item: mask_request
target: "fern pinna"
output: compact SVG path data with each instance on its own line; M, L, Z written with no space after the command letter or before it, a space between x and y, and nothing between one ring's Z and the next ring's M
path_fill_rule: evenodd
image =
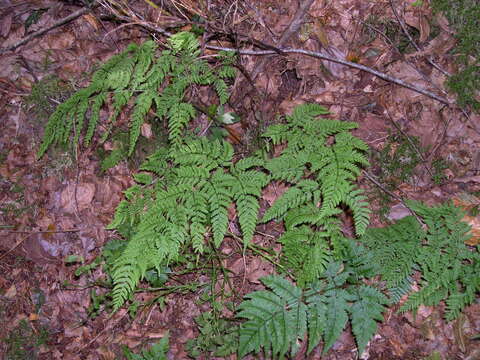
M168 263L176 260L184 248L190 247L199 253L203 252L206 239L211 239L214 247L218 247L224 238L228 224L228 209L231 203L235 203L239 221L245 244L251 241L257 221L259 207L258 203L262 188L268 183L269 178L265 173L250 169L261 164L257 158L253 161L246 159L232 164L233 147L228 143L201 138L191 140L186 144L157 151L140 167L145 173L136 174L135 178L138 184L125 191L126 200L122 201L118 207L113 221L109 227L120 231L129 241L125 249L114 265L112 276L114 285L113 294L114 310L118 309L130 295L147 270L151 268L159 268Z
M342 332L350 318L353 333L357 341L359 354L363 353L368 342L377 330L377 321L383 320L382 314L389 300L375 287L363 284L362 280L376 274L376 269L371 266L364 250L348 240L343 246L347 251L343 262L330 262L316 281L301 289L280 276L273 275L260 279L269 290L257 291L246 295L246 300L240 304L237 316L248 320L240 326L239 358L251 352L257 353L262 349L273 358L284 358L287 353L294 357L303 342L307 341L307 354L311 352L323 340L323 355L330 349Z
M356 123L316 118L329 113L326 109L317 104L304 104L296 107L291 115L286 116L286 123L270 126L263 136L271 141L273 145L286 145L280 156L269 160L265 166L273 180L285 181L290 187L264 214L262 222L267 222L273 219L284 220L286 231L279 240L283 245L283 257L287 266L292 269L300 285L316 279L330 260L341 252L342 236L338 215L345 211L340 207L346 205L352 212L357 235L363 234L368 226L370 211L363 195L354 182L360 173L360 167L368 164L365 154L367 145L348 131L357 127Z
M168 123L169 139L174 145L180 143L182 131L195 114L195 108L185 100L186 91L192 85L212 85L216 92L222 105L228 100L227 86L224 80L235 76L232 55L221 54L222 65L214 71L205 60L199 58L200 52L199 42L191 32L181 32L172 36L168 42L168 49L157 55L157 44L153 41L147 41L140 45L132 44L122 53L114 56L99 68L94 74L88 87L80 90L59 106L49 119L41 145L38 151L38 157L42 156L52 144L67 143L73 134L73 143L77 144L84 129L84 144L89 145L96 130L101 108L110 102L112 110L109 120L109 127L102 137L102 142L108 137L120 113L133 103L130 122L128 155L132 154L140 133L140 129L149 111L154 110L157 117L166 119ZM84 125L87 117L89 123Z
M469 226L461 220L463 216L462 211L450 203L432 207L427 206L418 202L409 201L410 208L414 210L426 225L426 229L422 228L415 218L411 216L405 218L390 227L375 229L369 229L360 240L369 250L373 257L373 262L377 264L393 301L397 303L404 294L409 294L407 301L401 306L400 311L416 310L422 304L428 306L438 305L444 299L446 303L445 319L449 321L458 317L464 307L472 303L480 289L480 255L477 250L468 248L465 242L469 237ZM411 293L411 285L413 281L413 275L418 272L421 276L418 292Z

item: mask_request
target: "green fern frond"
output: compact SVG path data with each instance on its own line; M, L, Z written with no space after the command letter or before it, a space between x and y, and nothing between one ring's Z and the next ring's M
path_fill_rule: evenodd
M302 205L312 199L313 193L317 188L317 183L313 181L309 180L301 180L296 186L289 189L278 199L275 202L266 212L262 218L262 222L265 223L275 218L281 218L291 209Z
M475 282L474 269L480 258L478 252L472 251L464 244L468 238L469 226L461 221L463 213L449 202L435 207L430 207L418 202L409 201L409 205L421 218L426 225L426 229L422 228L414 217L407 217L401 220L394 225L383 229L369 229L362 238L362 242L366 245L373 255L373 259L379 266L383 279L386 280L390 295L394 301L398 301L402 295L408 293L411 287L411 277L415 271L420 272L422 279L419 285L419 291L409 294L407 301L401 306L400 311L416 311L420 305L433 306L446 299L447 304L446 319L451 320L457 317L465 306L469 305L474 299L474 294L479 291L479 281Z
M355 272L356 268L353 264L357 259L346 258L344 263L331 261L316 281L310 283L303 290L275 274L261 279L262 283L271 290L263 290L248 294L238 308L237 317L248 319L240 327L239 358L251 352L259 353L262 348L274 358L283 358L290 349L290 356L294 357L302 340L308 336L308 354L323 340L323 354L327 353L344 330L350 318L354 335L361 353L377 329L377 321L383 320L383 313L388 300L378 289L363 284L364 278Z
M168 118L169 138L174 145L181 144L181 136L187 124L195 115L194 107L184 101L188 88L194 85L213 85L218 94L221 104L228 100L228 87L223 79L234 74L223 67L230 68L230 59L221 65L222 75L200 57L200 44L192 33L182 32L172 36L169 40L170 50L166 50L157 55L157 46L154 41L147 41L140 45L132 44L121 53L112 57L93 74L91 84L86 88L80 90L59 106L49 119L42 142L37 154L40 158L51 145L68 142L73 133L73 144L77 144L83 133L86 114L90 117L84 138L84 143L87 147L91 142L98 124L100 111L106 103L110 103L112 111L109 117L107 126L101 138L101 142L105 141L110 135L120 114L128 110L128 104L134 103L130 123L130 144L128 154L132 155L140 133L140 128L150 110L155 110L159 118Z
M305 104L295 108L292 115L286 117L287 124L277 124L268 128L264 136L272 141L274 145L287 144L281 155L268 161L264 167L271 173L271 178L286 181L297 185L290 188L266 213L262 221L268 221L274 218L282 218L287 213L292 213L289 217L289 227L310 221L310 224L318 226L327 217L338 215L337 209L343 204L348 206L352 211L357 235L363 234L368 226L370 211L360 190L356 189L354 182L361 172L360 166L368 165L368 161L364 153L368 147L364 142L350 134L349 130L356 128L356 123L314 118L328 113L325 108L315 104ZM312 203L316 206L319 201L321 205L316 218L312 218L312 210L309 214L296 209L308 202ZM307 176L314 185L306 191L297 187Z
M225 104L229 98L228 87L224 80L220 78L219 78L214 81L214 86L219 99L221 105Z
M265 166L270 173L273 180L282 180L286 181L290 183L297 183L305 174L306 169L306 165L308 162L308 158L307 154L301 153L294 154L286 154L279 157L271 159Z
M180 32L171 36L168 41L173 51L178 52L183 52L187 54L191 54L193 56L198 56L200 50L199 49L200 45L194 34L189 32Z
M251 195L243 195L237 199L236 204L238 213L239 221L243 236L243 239L245 247L250 243L253 238L254 233L257 223L257 219L259 207L259 203L258 198Z
M217 140L210 141L205 138L202 138L196 141L191 141L184 144L177 149L173 149L172 156L179 165L193 165L203 167L210 170L219 167L230 166L233 155L233 148L230 143L223 141L221 142Z
M248 300L242 303L239 307L239 312L237 316L248 319L242 326L240 332L239 357L241 358L252 351L259 352L262 346L270 353L273 358L283 358L288 351L294 344L298 338L303 338L307 325L307 316L305 304L301 302L301 291L286 280L276 276L270 276L262 279L265 285L271 288L273 292L264 291L260 291L247 295Z
M169 140L175 145L180 144L181 140L181 135L184 128L188 123L195 115L195 111L194 107L190 104L186 103L176 103L171 106L168 113Z
M213 234L213 240L216 247L218 247L223 240L225 234L228 227L228 208L232 200L231 194L221 181L217 175L217 181L213 180L212 183L207 183L203 188L208 197L209 206L209 210L211 218Z
M151 107L154 94L146 91L142 93L137 97L135 105L132 116L132 120L130 124L130 138L128 154L130 156L133 152L139 136L141 127L145 119L145 117Z
M388 304L388 300L381 292L374 288L363 285L357 289L355 296L356 298L349 310L351 314L352 330L357 342L359 356L363 353L368 342L377 331L377 321L383 321L384 319L382 314L385 310L385 304Z
M251 240L258 218L259 200L262 188L268 183L268 175L254 170L241 170L232 163L233 149L229 143L216 140L212 141L202 138L190 140L181 146L160 149L148 158L140 168L143 172L133 176L140 185L136 185L125 192L126 200L122 201L109 228L118 230L128 238L128 246L118 261L117 270L113 272L115 306L116 310L126 301L148 268L157 268L176 260L186 245L200 254L205 250L205 241L211 241L216 248L223 240L228 227L228 209L232 203L236 203L241 228L244 234L245 245ZM245 159L242 163L249 169L256 165L257 161ZM148 256L143 253L148 248ZM141 267L135 266L138 261Z
M348 313L347 311L349 307L348 302L352 299L348 292L342 289L335 289L325 292L326 299L325 303L326 307L326 321L324 329L324 344L323 355L330 349L341 334L345 327L348 320Z

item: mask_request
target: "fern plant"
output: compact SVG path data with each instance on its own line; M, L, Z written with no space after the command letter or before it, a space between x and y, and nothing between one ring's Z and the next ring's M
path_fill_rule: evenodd
M369 163L365 155L367 145L348 131L357 127L356 123L316 118L329 113L326 109L316 104L305 104L295 108L292 114L286 117L287 123L274 125L268 128L263 136L270 140L272 144L285 146L280 156L270 159L265 166L273 180L280 180L291 186L264 214L262 222L267 222L273 219L284 220L286 231L279 240L283 245L283 260L285 265L291 269L300 285L315 280L325 268L327 263L340 254L343 237L338 216L344 212L342 206L348 207L352 212L357 235L363 234L368 226L370 211L363 195L354 182L360 173L360 167Z
M203 253L206 239L209 239L216 248L220 245L227 230L228 222L228 208L233 201L236 205L239 221L246 245L252 239L258 216L258 201L262 188L269 182L269 177L264 173L250 169L259 162L245 159L233 164L232 160L233 148L228 142L212 141L202 137L180 146L160 149L148 159L141 167L144 172L135 175L136 184L125 192L126 199L119 204L114 219L108 228L119 230L129 241L121 256L115 262L112 274L114 285L113 294L114 310L118 309L129 296L148 269L161 267L176 260L184 247L190 247L198 253Z
M167 332L165 336L161 340L154 344L148 349L144 349L140 354L136 354L131 351L128 347L123 347L123 353L127 360L168 360L167 354L169 349L169 333Z
M228 100L228 89L224 79L235 77L235 71L232 65L234 58L226 53L221 55L222 65L214 71L204 59L200 59L200 44L192 33L182 31L172 36L168 42L168 49L157 55L157 44L153 41L147 41L140 45L130 44L125 51L112 57L95 72L89 86L78 91L63 103L59 105L48 121L42 143L38 151L38 157L42 156L52 144L67 143L73 134L73 143L77 144L84 129L84 145L89 145L97 128L101 108L107 104L111 104L112 112L109 119L109 127L102 137L103 141L108 137L119 116L129 105L133 104L130 121L128 155L131 155L140 134L140 129L148 112L153 109L158 118L168 120L169 139L172 144L180 144L183 129L195 115L195 108L185 100L186 90L193 85L208 85L213 86L222 105Z
M480 252L468 248L464 241L468 239L469 226L461 220L463 216L462 211L450 203L433 207L429 207L419 202L410 202L410 206L422 219L426 226L424 230L413 217L406 217L388 228L369 229L361 239L362 243L368 248L373 257L373 262L377 264L393 301L398 302L403 295L409 294L408 299L401 307L401 311L416 310L422 304L428 306L438 305L442 301L446 302L445 320L449 321L457 318L463 309L474 301L476 294L480 289ZM411 293L412 276L418 271L421 275L418 292Z
M252 238L258 221L259 201L262 190L271 179L288 181L293 186L264 214L263 223L275 217L284 218L287 230L280 240L284 245L284 259L288 260L301 285L317 278L330 260L341 258L343 238L337 216L342 210L339 205L344 204L352 209L357 231L360 235L367 225L369 212L360 191L355 188L353 181L360 171L358 165L368 163L364 155L365 144L347 132L357 124L324 119L318 120L314 117L327 112L322 106L308 104L297 107L291 116L287 116L288 124L271 126L264 135L275 144L287 142L287 146L280 157L264 161L259 157L251 157L232 163L233 147L225 142L187 139L184 144L158 150L139 168L144 171L134 176L138 184L125 191L126 200L120 202L110 229L116 229L130 241L118 261L113 272L114 287L113 294L115 310L123 304L148 269L176 260L185 246L191 246L198 254L204 251L205 238L211 239L214 247L218 247L224 238L228 223L227 210L231 203L235 204L245 246ZM292 175L292 167L297 172Z
M240 328L239 354L240 358L251 352L258 353L262 348L273 358L284 358L288 352L293 357L298 351L303 341L307 341L307 354L312 351L323 340L323 355L328 351L342 332L350 318L353 333L357 341L359 354L363 353L366 345L377 329L377 321L384 320L382 315L388 300L377 288L364 284L363 280L367 277L373 276L377 271L369 262L368 254L360 247L347 240L344 245L344 262L330 262L317 280L302 289L276 274L261 279L269 290L263 290L248 294L239 307L238 317L247 319Z

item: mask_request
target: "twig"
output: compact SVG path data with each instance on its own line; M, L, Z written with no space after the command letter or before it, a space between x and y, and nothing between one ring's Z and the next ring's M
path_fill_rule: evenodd
M367 72L382 79L396 84L427 96L447 105L453 105L449 100L429 91L418 87L412 84L378 71L363 65L340 59L318 52L300 49L284 48L279 48L280 51L289 54L300 54L329 61ZM231 48L208 45L205 47L212 50L227 51L233 51L240 55L249 55L256 56L276 54L276 52L268 50L257 51L251 50L239 50Z
M403 21L400 17L396 9L392 0L389 0L390 4L390 5L395 16L402 29L402 30L408 38L410 43L414 46L417 51L421 53L422 49L418 46L409 33ZM425 56L425 58L432 66L445 75L449 77L452 75L446 71L434 62L427 56Z
M416 219L422 226L426 226L422 220L416 213L416 212L411 209L402 198L390 191L384 186L380 183L371 175L366 171L362 172L366 178L371 182L378 187L384 192L393 198L397 200L403 204Z
M407 140L410 145L420 158L424 167L427 171L431 178L433 178L433 174L430 168L427 164L427 161L421 152L416 145L412 140L409 135L405 133L401 127L394 121L388 109L385 109L389 120L394 126Z
M210 45L206 45L205 48L213 50L234 52L240 55L261 56L278 54L280 52L288 54L300 54L336 63L367 72L386 81L391 82L436 100L447 105L455 105L445 98L427 90L418 87L412 84L386 74L363 65L344 60L318 52L301 49L279 47L274 50L262 50L258 51L252 50L242 50L233 48ZM173 34L160 27L151 24L145 21L137 23L147 29L149 29L165 36L171 36ZM122 16L116 16L121 20L127 20L127 18Z
M4 258L6 256L12 252L21 244L33 234L30 234L25 236L18 241L17 242L14 246L7 251L1 256L0 255L0 260Z
M312 57L333 62L370 73L371 74L382 79L396 84L427 96L447 105L453 105L449 100L434 93L399 79L386 74L363 65L340 59L321 53L302 49L282 48L280 47L275 50L261 50L257 51L253 50L242 50L226 47L210 45L206 45L205 48L213 50L234 52L240 55L261 56L278 54L279 51L288 54L301 54ZM144 22L138 24L166 36L171 36L171 33L163 29Z
M298 32L303 22L303 18L311 6L314 0L304 0L299 6L288 28L284 32L280 38L277 44L275 44L277 48L282 46L290 39L293 34ZM251 77L253 80L257 77L260 72L262 72L265 65L268 60L267 58L263 58L259 63L252 72Z
M35 38L40 36L46 33L51 30L63 25L91 11L91 7L87 7L80 9L56 22L52 25L48 27L44 28L32 33L16 43L5 48L0 48L0 54L8 52L14 50L24 44L30 41Z
M80 229L72 229L60 230L56 230L36 231L20 231L12 230L0 229L0 231L11 233L20 233L31 234L50 233L61 233L74 232L78 232L82 230Z

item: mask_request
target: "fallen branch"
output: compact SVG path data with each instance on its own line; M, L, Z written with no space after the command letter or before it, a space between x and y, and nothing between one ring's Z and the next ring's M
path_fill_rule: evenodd
M91 11L91 8L87 7L80 9L56 22L52 25L48 27L44 28L32 33L16 43L9 46L5 48L0 48L0 54L15 50L15 49L37 37L41 36L49 31L65 24Z
M363 65L340 59L318 52L300 49L284 48L279 48L278 50L284 53L301 54L320 59L329 61L367 72L382 79L396 84L427 96L447 105L451 105L454 104L447 99L427 90L418 87L414 85L376 70ZM267 50L258 51L250 50L239 50L231 48L208 45L205 47L212 50L227 51L233 51L240 55L247 55L256 56L277 54L277 51Z
M243 50L225 47L210 45L206 45L205 48L213 50L224 51L231 51L241 55L259 56L272 55L279 55L279 53L292 54L300 54L336 63L367 72L386 81L391 82L436 100L447 105L455 105L447 99L432 92L421 88L397 78L386 74L363 65L333 57L322 53L302 49L288 48L276 48L273 50ZM148 29L166 36L170 36L173 34L163 29L146 22L138 22L138 24Z
M314 0L306 0L299 4L299 6L288 28L284 32L275 47L280 47L284 45L291 37L294 33L298 33L300 28L303 23L303 19L305 15L311 6ZM263 69L268 59L264 58L255 68L252 72L251 77L254 80Z

